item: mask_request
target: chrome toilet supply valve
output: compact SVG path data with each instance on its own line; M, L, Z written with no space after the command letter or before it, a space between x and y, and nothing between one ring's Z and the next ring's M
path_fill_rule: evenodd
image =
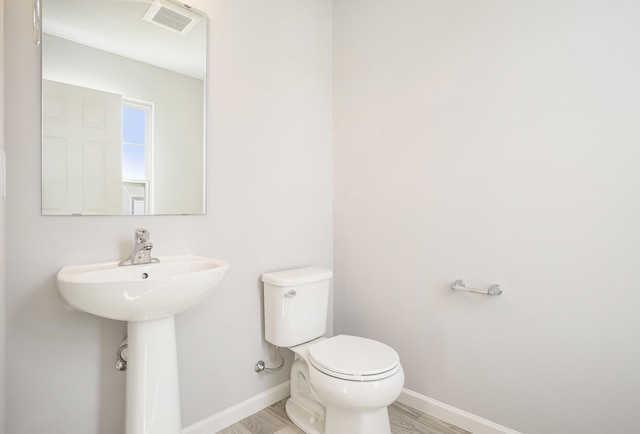
M264 360L259 360L254 366L254 371L257 373L261 373L263 372L268 373L280 370L285 366L285 359L280 353L280 348L276 346L275 349L277 354L281 361L279 366L272 368L266 367Z
M120 346L117 352L117 359L115 365L116 370L121 371L127 371L127 365L128 351L127 352L128 345L126 339Z

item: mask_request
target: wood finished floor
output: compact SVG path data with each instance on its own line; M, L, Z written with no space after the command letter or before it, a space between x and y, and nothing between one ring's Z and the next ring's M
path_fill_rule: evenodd
M392 434L470 434L469 432L448 424L440 420L420 412L402 404L396 402L389 407L389 415ZM289 420L284 409L285 399L215 434L305 434Z

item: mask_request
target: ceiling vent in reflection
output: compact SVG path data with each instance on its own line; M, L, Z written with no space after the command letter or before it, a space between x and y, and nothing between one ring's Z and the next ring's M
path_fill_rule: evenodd
M196 10L185 4L174 2L167 0L154 0L143 17L144 20L161 26L181 34L186 34L202 19L204 14Z

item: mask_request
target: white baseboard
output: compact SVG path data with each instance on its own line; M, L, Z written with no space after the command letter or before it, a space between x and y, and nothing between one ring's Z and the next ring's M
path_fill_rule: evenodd
M458 427L475 434L522 434L518 432L472 414L407 389L403 389L398 401L399 402L450 424Z
M516 431L451 406L408 389L404 389L397 401L422 412L475 434L522 434ZM287 381L270 389L183 429L181 434L214 434L235 423L289 396L290 392L290 383Z
M214 434L231 425L289 396L290 392L289 380L270 389L220 412L187 427L182 429L182 434Z

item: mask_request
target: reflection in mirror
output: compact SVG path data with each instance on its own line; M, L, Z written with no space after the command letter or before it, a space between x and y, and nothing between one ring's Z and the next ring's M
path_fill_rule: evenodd
M42 214L50 215L204 214L205 207L205 124L207 29L206 15L186 5L170 0L42 0Z

